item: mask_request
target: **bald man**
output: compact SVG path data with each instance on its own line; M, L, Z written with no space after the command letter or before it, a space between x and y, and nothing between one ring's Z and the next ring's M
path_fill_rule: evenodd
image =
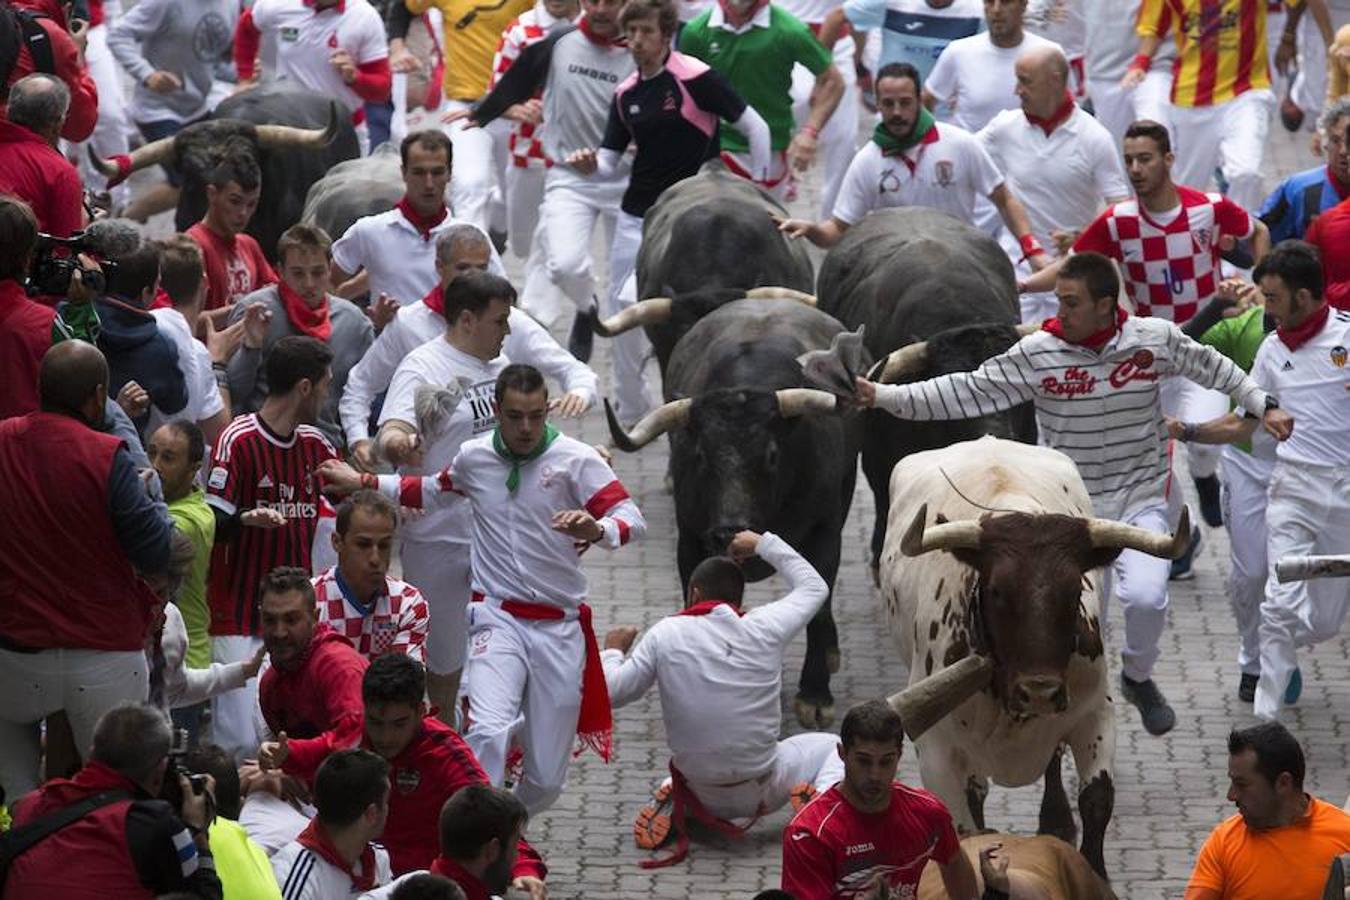
M151 501L123 440L96 429L104 420L109 372L101 351L84 341L68 340L46 351L39 370L39 411L0 421L0 582L6 589L0 608L0 684L25 688L0 691L0 785L8 797L21 796L36 786L39 769L39 724L44 717L65 709L77 748L89 748L97 719L117 704L148 699L148 673L144 645L156 600L140 577L168 572L171 525L161 509Z
M1011 191L1021 202L1036 240L1054 257L1108 204L1127 199L1131 195L1120 155L1108 131L1098 121L1078 108L1069 90L1070 68L1064 53L1056 46L1039 46L1023 51L1013 65L1020 108L1002 111L976 134L980 143L1004 175ZM1023 322L1039 322L1056 313L1057 301L1052 293L1021 294ZM1019 243L1004 229L999 238L1023 279L1032 272Z

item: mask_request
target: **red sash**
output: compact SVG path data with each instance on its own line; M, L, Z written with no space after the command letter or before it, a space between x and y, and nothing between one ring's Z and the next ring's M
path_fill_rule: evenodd
M667 867L686 859L689 847L689 840L685 824L688 816L708 828L734 840L740 838L759 821L765 811L761 805L749 822L741 827L711 814L689 786L687 780L671 760L669 767L672 778L672 804L671 827L677 837L673 851L665 856L642 861L638 864L644 869L653 869Z

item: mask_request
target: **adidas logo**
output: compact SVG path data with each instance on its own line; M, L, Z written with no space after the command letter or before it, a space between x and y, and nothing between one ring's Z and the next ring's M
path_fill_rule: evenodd
M1282 371L1292 371L1294 368L1291 360L1286 360L1282 368Z
M261 479L257 483L257 489L262 490L269 489L274 487L274 483L268 474L264 474Z

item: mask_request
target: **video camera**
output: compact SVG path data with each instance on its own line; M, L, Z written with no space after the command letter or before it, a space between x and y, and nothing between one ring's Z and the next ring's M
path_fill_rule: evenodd
M177 728L173 730L173 740L168 756L168 764L165 771L159 798L170 804L176 815L181 810L185 798L179 780L180 774L187 777L194 795L200 795L205 791L207 783L207 775L191 773L183 762L190 750L187 729Z
M39 233L29 274L27 289L29 294L62 297L67 296L74 273L80 271L82 284L97 295L104 294L107 282L106 274L117 264L111 261L100 261L102 271L81 266L78 254L101 254L101 248L97 241L80 231L67 238L62 238L43 233Z

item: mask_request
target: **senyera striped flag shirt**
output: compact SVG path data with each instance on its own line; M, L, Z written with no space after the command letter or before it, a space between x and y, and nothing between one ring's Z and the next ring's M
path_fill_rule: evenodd
M1267 39L1268 0L1142 0L1136 32L1142 37L1164 37L1170 32L1174 33L1178 52L1174 62L1171 101L1178 106L1201 107L1224 103L1250 90L1270 87Z

